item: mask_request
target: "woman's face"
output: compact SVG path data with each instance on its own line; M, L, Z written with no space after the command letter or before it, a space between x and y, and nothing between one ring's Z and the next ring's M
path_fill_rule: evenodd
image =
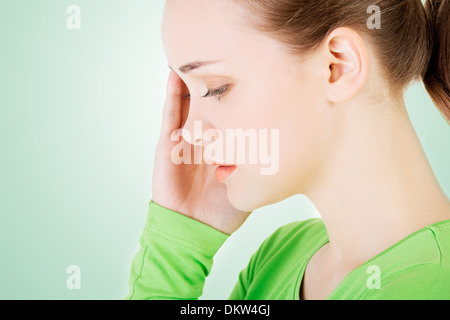
M327 102L324 94L325 74L318 66L319 62L312 57L307 62L289 53L283 44L246 25L246 11L232 1L216 0L167 0L163 20L163 41L169 65L183 80L190 93L189 115L184 127L194 135L195 122L200 121L203 132L212 128L224 134L223 146L232 142L226 135L226 129L236 135L245 131L253 139L247 139L243 149L235 139L235 156L225 151L222 155L209 160L224 164L236 164L237 170L223 182L227 185L229 201L239 210L252 211L260 207L278 202L298 193L306 193L308 186L318 173L329 144L327 122ZM181 66L200 61L213 62L195 69L180 71ZM244 160L238 163L237 154L245 152ZM256 165L249 160L252 151L256 157ZM205 97L208 91L214 95ZM205 141L204 147L209 143Z

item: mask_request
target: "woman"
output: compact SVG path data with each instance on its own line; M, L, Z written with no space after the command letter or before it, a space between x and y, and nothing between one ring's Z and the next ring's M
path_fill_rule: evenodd
M279 229L261 245L239 277L229 299L449 299L450 293L450 203L435 177L406 111L403 94L410 83L422 79L431 97L445 118L450 121L450 32L449 26L450 0L428 0L424 6L419 0L330 0L326 1L308 0L167 0L164 14L163 39L171 73L169 79L161 133L156 152L152 193L147 224L141 239L141 249L134 258L130 278L130 299L195 299L201 296L204 282L211 268L214 255L229 235L238 229L255 209L281 201L296 194L304 194L314 203L322 218L293 223ZM276 130L279 140L273 147L278 153L279 168L274 174L261 174L262 163L237 163L229 152L202 152L202 162L173 161L180 151L191 160L214 143L225 142L225 130L243 131ZM199 122L204 130L216 130L216 138L195 134Z

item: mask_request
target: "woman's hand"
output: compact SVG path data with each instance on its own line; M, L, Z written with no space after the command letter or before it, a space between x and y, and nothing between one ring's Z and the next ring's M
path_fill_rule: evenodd
M231 234L242 225L251 213L238 210L231 205L227 196L227 186L215 180L214 175L214 167L207 165L203 160L201 164L184 164L176 165L171 157L173 148L183 142L185 148L191 148L192 155L200 150L184 140L180 141L172 141L171 136L174 131L183 127L189 113L190 99L184 97L188 92L187 88L182 80L175 72L171 71L168 82L166 102L163 111L162 127L156 151L152 183L152 200L157 204L171 210L185 215L208 225L226 234Z

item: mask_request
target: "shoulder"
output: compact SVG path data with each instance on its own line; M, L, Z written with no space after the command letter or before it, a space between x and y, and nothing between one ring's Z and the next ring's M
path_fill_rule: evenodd
M328 239L327 233L322 219L318 218L313 218L308 220L293 222L279 228L270 235L263 243L260 249L267 249L270 247L278 247L279 244L287 245L294 244L304 247L322 240Z
M366 298L371 299L391 300L395 299L410 300L431 300L450 299L450 221L444 221L428 227L424 231L420 233L421 237L413 239L405 251L394 260L389 260L391 264L396 264L396 261L410 261L407 259L412 259L409 264L404 263L403 267L396 270L381 279L380 289L375 290L371 290L367 293Z
M450 299L450 268L436 264L423 264L395 273L381 280L380 289L372 290L366 295L366 299L377 300L446 300Z
M261 265L278 258L283 258L283 262L287 263L291 259L297 260L301 258L301 256L309 254L312 248L317 246L318 244L328 240L328 235L322 220L318 218L314 218L306 220L290 223L279 228L275 231L267 238L263 242L253 256L252 261L257 264Z
M315 235L322 235L326 234L325 226L322 219L318 218L313 218L306 220L302 221L298 221L287 224L277 229L267 240L273 240L281 238L290 237L299 237L299 236L303 237Z

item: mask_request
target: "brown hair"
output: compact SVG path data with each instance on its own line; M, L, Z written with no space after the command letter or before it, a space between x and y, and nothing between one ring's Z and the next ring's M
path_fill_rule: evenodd
M450 124L450 0L427 0L425 4L425 9L428 17L432 51L427 70L423 78L425 86L433 101L440 109Z
M235 0L235 2L249 10L256 19L251 21L260 31L268 33L285 44L297 54L311 54L335 28L346 26L354 29L370 43L381 63L382 71L393 92L403 92L411 82L422 80L433 101L450 124L450 75L449 71L450 55L450 0L426 0L425 7L420 0L260 0ZM367 22L369 17L368 8L373 5L380 7L381 29L368 29Z

